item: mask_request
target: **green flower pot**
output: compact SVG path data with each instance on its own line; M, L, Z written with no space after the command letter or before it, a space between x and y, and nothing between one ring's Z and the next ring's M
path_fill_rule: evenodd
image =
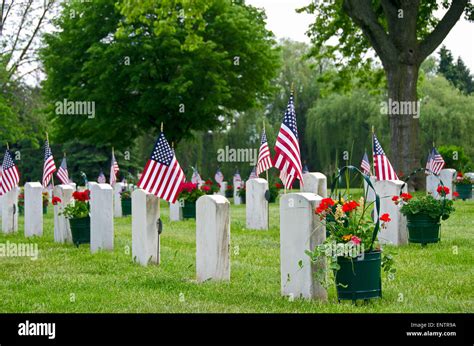
M435 243L439 242L440 238L440 223L439 219L432 219L429 215L420 213L418 214L408 215L407 217L408 237L408 241L412 243L420 243L424 245L428 243Z
M182 209L183 213L183 218L187 219L194 218L195 220L196 216L196 202L191 202L185 201Z
M350 300L355 301L359 299L368 299L382 297L381 274L381 251L373 251L375 252L365 253L363 257L353 258L338 257L337 262L341 268L335 274L336 287L338 300Z
M233 190L226 190L225 195L226 198L232 198L233 196Z
M457 184L456 186L456 190L459 194L459 198L463 199L461 200L472 199L472 184Z
M85 217L83 218L73 218L69 219L73 242L77 247L81 244L86 244L90 243L90 217Z
M245 195L240 197L241 199L241 204L246 204L246 196Z
M132 205L131 199L123 199L121 200L122 210L122 215L124 216L131 215L131 203Z
M24 215L24 206L22 205L18 205L18 211L19 215Z
M43 214L47 214L48 207L47 206L43 206Z

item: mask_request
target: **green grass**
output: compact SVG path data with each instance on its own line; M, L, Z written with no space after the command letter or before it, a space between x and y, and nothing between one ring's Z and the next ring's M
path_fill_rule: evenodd
M115 219L115 250L91 255L87 244L77 247L53 243L52 208L44 221L44 237L25 239L23 233L23 217L20 218L19 233L10 235L0 234L0 243L10 242L21 243L30 242L37 243L40 251L38 260L34 261L26 257L0 257L0 312L292 312L456 312L474 312L473 288L474 284L474 202L456 201L457 211L442 226L442 242L423 248L419 245L411 244L397 248L397 275L392 282L383 276L383 298L364 305L354 305L350 302L337 303L334 286L330 289L328 302L297 300L292 301L280 296L279 245L279 213L277 204L271 204L271 229L267 231L250 231L245 229L245 206L231 206L231 283L208 282L199 284L195 282L195 221L169 222L168 208L162 203L163 233L161 237L161 264L143 267L131 262L131 217Z

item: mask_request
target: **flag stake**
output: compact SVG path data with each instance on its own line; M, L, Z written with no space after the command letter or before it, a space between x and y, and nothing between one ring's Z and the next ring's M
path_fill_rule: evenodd
M161 132L163 132L163 122L161 122Z

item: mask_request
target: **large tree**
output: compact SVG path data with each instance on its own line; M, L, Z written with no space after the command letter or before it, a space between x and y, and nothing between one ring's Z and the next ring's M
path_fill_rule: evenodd
M112 145L124 149L130 146L138 136L151 132L155 136L163 121L168 139L176 144L196 131L207 131L224 125L235 113L253 107L260 98L268 93L276 70L278 58L272 33L266 30L264 13L251 6L228 0L192 1L193 8L189 7L190 1L134 1L130 9L130 1L98 0L91 3L72 2L65 4L62 14L56 23L61 30L47 36L43 57L47 78L44 84L47 97L50 103L49 112L56 123L58 140L80 138L102 145ZM96 116L93 120L83 116L66 116L55 114L54 103L63 100L95 102Z
M468 0L439 1L433 0L335 0L313 2L301 11L318 14L309 32L314 44L313 52L318 58L329 57L342 60L343 70L365 65L366 54L370 48L374 49L382 64L386 75L389 99L396 102L417 102L417 84L420 65L442 42L464 12L468 19L473 20L473 4ZM399 115L389 115L391 142L391 160L398 172L408 173L420 166L420 158L421 154L418 141L420 129L418 116L413 114ZM444 16L439 20L434 13L442 8L446 9ZM338 40L338 44L330 44L335 36Z

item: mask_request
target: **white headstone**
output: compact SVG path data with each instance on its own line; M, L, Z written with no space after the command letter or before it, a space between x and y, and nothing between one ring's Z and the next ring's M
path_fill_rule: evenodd
M386 223L386 228L380 230L378 237L380 243L385 244L402 245L408 243L408 234L406 217L401 214L400 207L393 202L392 198L399 195L401 187L404 185L404 182L399 180L387 180L383 181L376 181L375 186L376 191L380 198L380 215L388 213L392 221ZM407 193L407 185L405 185L402 192ZM377 216L376 211L375 212L375 216Z
M246 186L246 229L264 230L268 230L269 217L268 212L268 202L265 198L265 194L268 189L268 183L265 179L259 178L248 180Z
M375 201L375 193L373 189L369 187L366 181L364 179L364 195L367 194L366 200L368 201L366 202L371 202ZM370 176L369 178L371 182L375 189L375 187L376 177L374 176Z
M230 203L225 197L218 195L206 195L201 197L197 200L196 207L196 261L197 281L202 282L209 279L216 280L230 280Z
M73 182L72 182L67 185L70 185L73 189L73 191L76 191L77 189L77 184Z
M280 255L281 277L281 294L285 296L289 296L297 298L301 297L303 298L324 300L328 299L326 290L314 276L316 270L324 268L326 262L324 257L316 264L312 263L309 256L304 252L307 250L313 251L316 246L324 242L326 238L326 230L318 215L314 212L321 201L323 197L310 193L292 193L283 195L280 199Z
M323 197L323 198L327 197L327 178L324 174L317 172L310 172L303 174L303 181L302 192L307 192L316 194Z
M37 182L30 182L25 184L24 201L24 227L25 237L36 236L43 236L43 207L42 194L43 188L41 183Z
M54 189L54 196L58 197L61 201L54 206L54 241L60 243L72 243L72 236L69 221L62 213L65 207L71 202L74 189L70 184L66 185L56 185Z
M182 203L182 202L178 200L174 203L170 203L170 221L181 221L183 220Z
M438 177L432 174L428 175L426 179L426 185L427 193L431 193L435 199L439 199L442 197L437 193L437 189L440 183L440 179L443 183L443 185L449 188L450 192L446 197L448 199L452 199L453 185L453 181L456 175L456 169L442 169Z
M227 189L227 183L228 182L224 181L220 184L220 189L218 193L220 195L225 197L225 193Z
M160 237L158 233L158 220L160 216L159 203L159 198L141 189L136 189L132 194L132 259L145 267L149 263L160 263Z
M90 205L91 225L90 245L91 253L96 253L99 249L108 250L113 250L114 246L114 231L113 208L113 188L108 184L99 184L94 182L90 182L89 185L91 193Z
M18 200L19 188L15 186L14 188L2 196L2 229L3 233L12 233L18 231Z
M242 202L240 196L238 195L239 187L241 188L242 187L242 183L235 183L233 187L233 191L234 205L238 205L242 204Z
M121 193L122 191L125 186L125 184L120 182L116 182L113 188L114 190L114 217L122 217L122 212Z

